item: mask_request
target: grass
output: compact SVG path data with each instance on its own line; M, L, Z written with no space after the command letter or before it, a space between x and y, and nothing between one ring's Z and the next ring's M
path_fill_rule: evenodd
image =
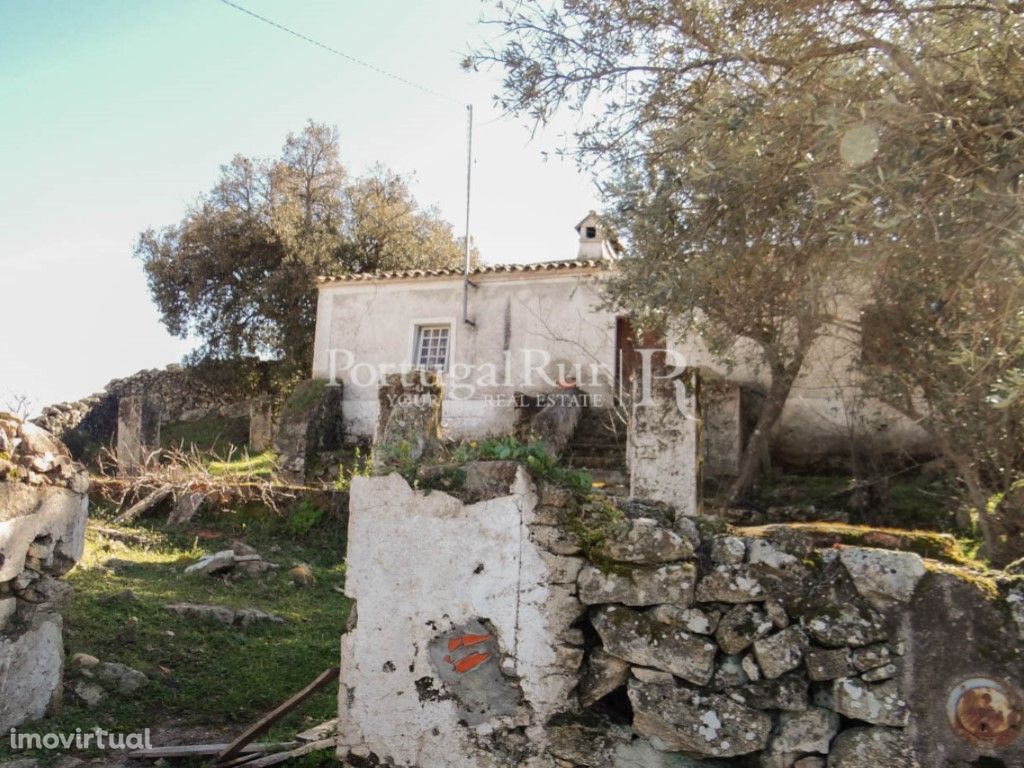
M231 458L224 460L214 460L209 463L208 470L213 475L223 477L242 476L267 478L271 477L276 468L277 454L271 451L252 455L244 454L237 458Z
M187 452L193 449L197 451L224 454L234 448L247 446L249 438L249 417L229 417L213 414L194 421L181 421L161 425L160 442L162 448L180 448Z
M208 726L218 737L235 734L309 683L321 671L338 663L339 643L351 602L336 591L344 582L344 534L341 523L326 514L302 537L291 532L285 519L254 503L245 508L224 510L186 530L168 530L155 523L121 530L146 537L146 544L128 543L96 532L95 525L114 528L107 520L94 520L88 533L84 559L66 578L77 593L65 616L65 645L68 658L79 651L128 665L145 673L151 682L132 697L110 695L92 710L67 695L62 712L25 728L33 732L88 730L100 726L113 731L132 732L168 724L178 727ZM264 558L282 566L259 577L231 581L206 575L183 576L183 568L201 555L228 547L236 537L257 548ZM286 618L286 624L253 625L243 630L198 622L166 612L165 603L184 602L255 608ZM285 719L267 737L272 740L287 740L300 731L337 715L336 690L329 687ZM287 576L287 570L299 561L310 565L317 581L313 587L296 587ZM305 765L335 764L333 755L308 757ZM111 557L131 562L115 572L102 566ZM69 663L66 679L73 684L78 677ZM6 744L0 741L0 757Z

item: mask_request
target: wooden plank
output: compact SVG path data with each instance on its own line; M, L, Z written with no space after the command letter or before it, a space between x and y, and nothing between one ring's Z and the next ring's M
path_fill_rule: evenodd
M243 751L241 755L228 761L228 762L221 764L221 768L237 768L262 757L266 756L267 752L254 752L248 753Z
M314 752L335 747L337 743L336 738L331 738L312 742L292 750L269 755L258 758L246 764L249 768L265 768Z
M135 758L159 758L190 757L216 755L228 747L229 743L218 743L214 744L180 745L153 747L146 749L129 752L127 756ZM298 743L294 741L288 742L262 743L246 744L240 752L258 754L293 749Z
M217 755L214 764L223 763L238 754L244 746L248 744L261 734L265 732L276 722L292 711L314 694L332 682L338 681L339 667L332 667L322 673L306 687L259 720L251 726Z
M337 732L338 722L338 718L334 718L309 729L299 734L295 737L298 741L305 742L310 742L319 741Z

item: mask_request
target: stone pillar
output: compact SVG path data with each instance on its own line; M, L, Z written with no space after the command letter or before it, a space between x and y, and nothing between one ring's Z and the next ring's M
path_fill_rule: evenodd
M701 381L696 368L688 368L677 377L670 379L654 379L650 384L650 390L633 405L627 443L627 461L632 497L668 503L675 508L677 515L692 516L701 513L701 424L700 419Z
M120 472L136 470L145 463L147 452L159 446L160 430L160 409L142 396L126 396L119 399L118 408L117 441L116 454Z
M273 444L279 455L279 465L282 471L296 480L301 480L314 471L319 462L317 458L325 453L343 448L344 429L343 418L343 390L341 385L329 385L325 380L311 379L299 383L282 406L278 420L273 430Z
M719 377L711 378L705 377L703 381L703 423L704 471L711 477L733 477L737 475L744 446L742 396L740 384Z
M269 398L256 398L250 402L249 415L249 449L254 452L262 453L272 448L273 444L273 404Z
M383 467L418 461L436 450L440 443L443 393L440 376L435 372L418 370L403 374L391 374L386 377L378 392L379 409L373 442L374 465L379 470Z

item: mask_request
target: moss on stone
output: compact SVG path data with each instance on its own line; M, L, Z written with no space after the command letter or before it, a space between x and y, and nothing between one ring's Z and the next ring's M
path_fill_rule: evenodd
M960 580L973 586L990 601L995 601L1002 598L996 577L1003 575L987 570L983 566L973 567L952 564L931 559L925 559L925 567L931 573L952 575Z
M290 418L303 413L322 398L327 385L326 379L308 379L298 383L289 395L281 407L281 418Z
M787 531L806 536L817 548L835 545L858 546L913 552L923 557L941 561L951 564L983 568L982 564L969 556L955 537L949 534L930 531L883 528L826 522L777 524L735 529L739 535L761 538L769 538L774 534Z
M567 516L565 524L566 530L575 535L579 541L584 557L603 572L627 575L632 569L630 564L615 562L605 554L605 544L609 538L623 534L628 527L628 521L624 513L605 497L596 494L580 503L574 513Z

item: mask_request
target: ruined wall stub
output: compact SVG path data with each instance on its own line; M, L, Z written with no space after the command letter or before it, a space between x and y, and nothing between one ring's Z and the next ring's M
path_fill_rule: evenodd
M696 368L688 368L674 379L654 379L649 385L649 390L639 392L634 404L628 432L627 453L631 496L671 504L681 516L700 514L701 454L701 380Z
M147 453L159 446L160 434L160 411L158 406L142 396L126 396L119 399L116 454L119 470L123 472L133 471L145 463Z
M703 401L703 472L710 477L732 477L738 474L744 443L743 400L741 387L738 383L720 378L704 378L702 387Z
M263 452L271 449L273 445L273 420L274 416L273 405L269 398L257 398L250 402L249 413L249 450L256 452Z
M357 625L342 637L339 713L339 755L375 759L387 764L472 768L533 764L510 756L498 741L518 728L538 726L571 706L583 649L567 643L571 625L584 610L574 594L579 561L550 554L534 542L538 498L533 483L521 467L515 467L504 495L468 505L442 492L414 492L400 475L354 478L351 493L346 594L356 601Z
M374 462L378 469L402 461L419 461L436 450L441 441L443 389L440 376L433 371L417 370L404 374L391 374L386 376L378 391L378 418L373 439L373 450Z
M284 474L292 479L300 481L317 469L318 458L326 453L337 451L343 447L344 435L342 412L343 393L341 385L330 385L322 380L313 379L299 382L283 405L272 431L273 444L279 455L279 467Z

